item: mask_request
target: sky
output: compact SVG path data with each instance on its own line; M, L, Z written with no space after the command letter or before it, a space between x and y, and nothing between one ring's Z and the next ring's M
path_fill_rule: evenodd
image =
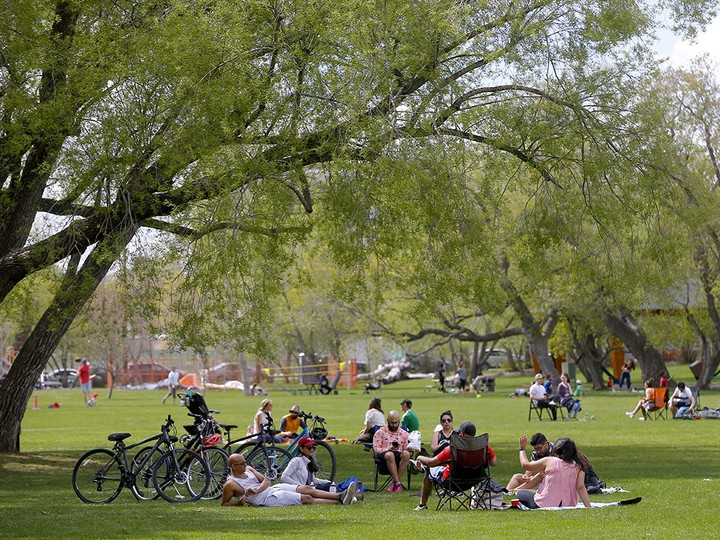
M666 32L662 34L656 48L660 56L668 57L671 65L676 68L687 66L692 58L704 53L709 53L715 60L718 64L717 74L720 76L720 16L715 18L712 24L708 26L705 32L699 34L695 42L690 42L681 40L670 32Z

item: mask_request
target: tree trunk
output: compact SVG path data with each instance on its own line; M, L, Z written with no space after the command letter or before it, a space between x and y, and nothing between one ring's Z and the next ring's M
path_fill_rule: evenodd
M604 317L605 322L609 330L625 344L632 353L639 364L641 368L643 381L654 377L656 385L659 381L658 378L661 371L666 369L665 363L660 353L649 343L646 335L637 321L629 312L622 312L618 314L610 313L606 313Z
M36 382L53 352L70 325L97 287L119 254L132 237L136 228L121 230L97 245L86 261L81 270L77 271L80 254L74 255L69 262L68 269L58 292L21 349L0 389L0 452L18 452L20 447L19 435L22 421Z

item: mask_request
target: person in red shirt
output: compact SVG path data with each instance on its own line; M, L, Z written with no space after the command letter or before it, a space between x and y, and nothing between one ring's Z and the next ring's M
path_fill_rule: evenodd
M86 407L88 407L92 394L92 386L90 372L90 367L89 363L86 359L82 359L80 368L78 370L78 376L80 381L80 385L83 396L83 399Z
M436 457L420 456L415 461L418 470L425 472L420 498L420 503L414 510L428 510L427 503L434 483L440 484L450 476L453 465L451 449L448 444ZM474 437L476 433L476 426L471 422L463 422L458 430L459 435L465 437ZM491 466L497 465L498 460L491 447L487 447L488 452L487 456Z

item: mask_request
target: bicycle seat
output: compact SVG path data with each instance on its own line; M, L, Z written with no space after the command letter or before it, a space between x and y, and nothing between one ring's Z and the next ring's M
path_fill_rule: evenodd
M236 429L239 427L236 425L222 424L218 424L221 428L227 430Z
M131 437L131 433L113 433L108 436L108 440L113 442L120 441L121 441L130 437Z

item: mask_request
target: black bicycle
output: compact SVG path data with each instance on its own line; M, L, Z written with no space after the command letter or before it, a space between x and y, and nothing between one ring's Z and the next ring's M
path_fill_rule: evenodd
M88 451L78 459L74 467L72 477L73 488L78 497L86 503L109 503L117 497L125 486L129 488L137 500L151 500L159 496L170 502L191 502L200 499L207 491L210 480L210 474L205 460L196 453L186 449L175 449L174 444L179 439L169 431L174 430L174 422L169 414L166 422L161 427L161 433L131 445L126 445L124 441L132 435L128 433L114 433L108 436L108 440L114 443L113 450L101 448ZM155 440L155 445L148 447L143 447L131 461L128 451Z
M200 414L187 413L196 419L194 424L183 426L187 432L179 438L184 447L197 453L206 461L210 474L210 484L202 499L207 500L217 499L221 497L224 484L229 473L228 454L221 445L223 441L219 431L219 425L212 415L206 417Z

